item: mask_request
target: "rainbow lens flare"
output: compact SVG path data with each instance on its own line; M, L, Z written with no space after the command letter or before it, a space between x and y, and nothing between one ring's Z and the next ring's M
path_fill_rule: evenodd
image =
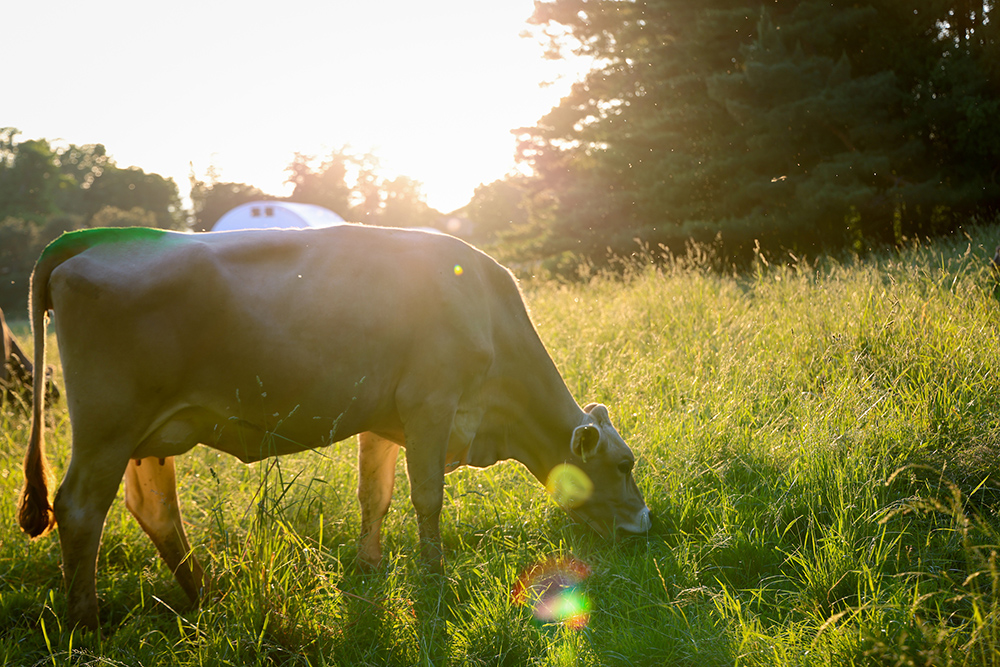
M571 557L549 559L538 564L521 574L511 593L512 601L517 604L530 606L535 619L542 623L561 623L572 629L582 629L588 625L591 607L589 600L581 589L582 583L591 573L590 567L578 559Z
M587 501L593 492L594 486L589 477L579 467L566 463L555 466L549 474L546 483L546 488L560 506L569 509L574 509Z
M453 269L456 276L460 276L462 275L464 271L461 265L456 264Z

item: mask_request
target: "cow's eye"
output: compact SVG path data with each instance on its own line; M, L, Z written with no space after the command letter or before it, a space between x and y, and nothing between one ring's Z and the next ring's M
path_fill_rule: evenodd
M627 460L621 462L618 466L619 471L624 475L628 474L633 470L634 466L634 461Z

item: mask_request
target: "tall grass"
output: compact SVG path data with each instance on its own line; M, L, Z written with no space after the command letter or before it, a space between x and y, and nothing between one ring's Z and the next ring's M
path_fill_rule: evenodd
M12 515L29 421L15 405L0 415L0 630L0 657L5 664L350 665L944 665L1000 665L1000 523L998 303L986 261L998 231L984 226L959 239L869 259L760 261L749 274L719 275L695 254L654 267L629 262L624 276L597 275L576 285L527 281L524 288L540 333L578 400L607 402L619 429L638 455L637 476L656 520L649 536L608 542L571 523L523 468L513 463L449 474L442 530L448 564L444 578L429 577L416 566L417 535L402 464L386 528L387 563L373 575L356 569L355 445L351 440L320 451L247 466L202 447L178 459L180 493L192 543L214 577L211 600L192 610L140 529L118 501L108 517L99 567L103 636L65 629L57 539L28 542L18 532ZM585 628L539 621L510 595L523 572L552 556L571 556L588 564L591 574L581 585L590 610ZM59 407L52 413L51 457L58 470L68 462L69 423Z

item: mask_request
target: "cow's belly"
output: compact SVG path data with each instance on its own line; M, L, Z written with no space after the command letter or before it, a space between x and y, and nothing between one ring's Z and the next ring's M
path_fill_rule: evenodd
M225 410L212 407L184 405L165 412L141 439L131 458L179 456L200 444L228 453L246 462L324 447L364 430L362 425L344 415L335 417L321 416L305 410L294 410L287 413L275 412L267 419L249 420Z

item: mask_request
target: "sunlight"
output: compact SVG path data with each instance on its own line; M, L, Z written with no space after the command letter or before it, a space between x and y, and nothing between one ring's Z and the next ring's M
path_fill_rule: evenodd
M13 68L9 89L23 92L6 101L4 123L20 128L25 138L45 138L79 144L103 142L120 167L133 165L174 179L185 195L191 173L202 179L212 168L221 180L248 183L274 195L288 194L285 170L295 152L320 156L341 145L378 155L387 178L404 175L423 183L427 203L445 213L467 203L477 185L499 179L514 168L514 129L533 124L556 104L574 76L568 63L543 59L543 47L521 36L534 7L531 0L486 4L449 0L423 5L394 1L363 3L302 2L231 9L181 0L166 14L159 7L112 0L97 7L63 3L56 13L32 2L11 6L9 26L46 25L48 46L23 67ZM100 33L108 57L79 77L74 35ZM28 41L33 32L12 30L9 52L37 52ZM152 30L135 31L135 25L153 26Z

